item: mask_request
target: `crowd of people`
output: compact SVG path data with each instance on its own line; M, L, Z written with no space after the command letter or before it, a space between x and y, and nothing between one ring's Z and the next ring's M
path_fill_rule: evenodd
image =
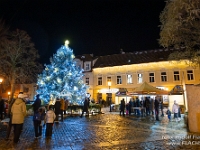
M46 125L45 137L52 137L53 124L59 122L59 121L63 122L63 116L66 112L68 105L69 101L62 98L61 99L57 98L54 105L48 105L48 107L43 107L41 104L41 100L38 94L32 106L33 108L33 123L35 138L38 138L42 136L42 128ZM17 98L11 100L8 106L6 106L4 101L0 96L0 109L1 113L0 114L1 120L6 117L10 118L8 123L7 134L6 139L9 139L12 127L14 130L14 137L13 142L17 144L20 140L20 135L23 129L24 120L26 116L26 102L23 94L19 94ZM153 99L149 97L145 97L144 100L140 100L137 96L135 99L130 99L130 101L126 104L124 99L121 100L120 107L120 115L126 115L147 116L155 116L156 121L159 121L159 115L164 117L163 105L163 101L156 97ZM180 107L175 100L171 112L169 107L165 113L167 114L169 121L171 121L171 114L174 113L174 118L176 121L180 121ZM82 114L80 116L81 118L85 112L87 117L89 115L89 109L90 99L86 97L83 104ZM4 112L6 107L8 107L6 112Z
M46 127L45 136L47 137L51 137L52 135L53 126L54 122L64 121L63 120L63 114L66 114L66 109L67 111L69 101L67 100L57 98L55 104L56 105L48 105L48 107L47 108L41 105L41 100L39 96L40 95L36 95L36 99L32 105L33 111L33 125L35 134L35 138L38 138L42 136L42 129L45 125ZM4 105L6 104L4 100L0 97L0 114L1 120L7 118L9 119L8 123L6 139L7 141L9 138L13 127L13 132L14 136L13 141L16 145L20 140L20 136L23 129L24 120L27 114L26 103L26 99L24 94L20 93L15 99L11 99L11 100L8 104L8 106ZM58 117L61 116L60 118Z
M164 117L164 107L162 99L155 97L155 99L149 97L145 97L143 100L139 100L139 99L137 96L134 100L134 98L131 98L129 102L127 103L126 104L124 99L121 100L120 105L120 115L126 116L125 115L125 114L128 115L133 115L131 114L138 116L153 116L158 121L160 120L159 117ZM171 116L172 112L174 114L174 118L177 122L181 120L181 110L175 99L172 109L172 111L168 108L166 112L165 112L167 115L170 122L171 120Z

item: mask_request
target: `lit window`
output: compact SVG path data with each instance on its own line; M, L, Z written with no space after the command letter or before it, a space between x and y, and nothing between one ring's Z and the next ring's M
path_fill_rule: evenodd
M179 71L174 71L174 81L179 81L180 79Z
M89 85L89 78L86 78L86 84Z
M190 80L194 80L193 70L187 70L187 79Z
M142 83L143 81L143 74L140 74L139 72L138 77L138 83Z
M85 65L85 70L88 71L90 70L90 64L88 63L86 64Z
M167 76L166 72L161 72L161 81L163 82L167 82Z
M132 75L128 74L130 75L127 75L127 84L132 84L133 83L132 80Z
M154 73L149 73L149 82L155 82L155 80Z
M117 76L117 84L122 84L122 80L121 76Z
M98 85L102 85L102 77L98 77Z

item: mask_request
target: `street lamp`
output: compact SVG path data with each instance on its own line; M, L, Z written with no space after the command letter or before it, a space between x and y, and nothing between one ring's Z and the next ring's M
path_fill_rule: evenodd
M1 93L2 95L2 84L3 80L4 79L0 78L0 84L1 88L0 86Z
M10 97L10 92L8 92L8 102Z
M111 92L110 91L111 81L108 81L109 90L109 94L107 95L109 95L108 99L109 97L110 107L110 112L112 112L111 104L112 100L111 101L110 94Z

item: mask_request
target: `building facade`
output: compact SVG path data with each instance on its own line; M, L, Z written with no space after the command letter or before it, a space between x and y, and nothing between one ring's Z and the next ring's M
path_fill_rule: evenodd
M103 99L108 102L119 103L120 97L115 94L119 91L131 93L135 88L140 86L144 81L155 87L165 90L171 91L174 87L178 86L182 86L186 84L200 84L200 73L199 69L188 65L185 61L177 62L179 61L168 61L168 57L172 50L166 49L159 49L157 50L153 50L130 53L112 54L114 55L101 56L97 58L93 58L91 62L91 69L89 72L85 71L85 83L87 83L89 79L89 92L96 102L98 102ZM84 63L82 65L85 70Z

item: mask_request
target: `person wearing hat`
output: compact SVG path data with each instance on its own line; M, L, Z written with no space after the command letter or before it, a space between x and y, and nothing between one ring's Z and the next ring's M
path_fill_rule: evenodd
M12 118L11 122L13 127L14 127L14 143L18 143L19 142L19 138L21 133L24 121L24 119L26 115L26 108L25 101L22 99L26 97L25 96L24 94L19 94L17 99L14 102L11 108L11 112Z

